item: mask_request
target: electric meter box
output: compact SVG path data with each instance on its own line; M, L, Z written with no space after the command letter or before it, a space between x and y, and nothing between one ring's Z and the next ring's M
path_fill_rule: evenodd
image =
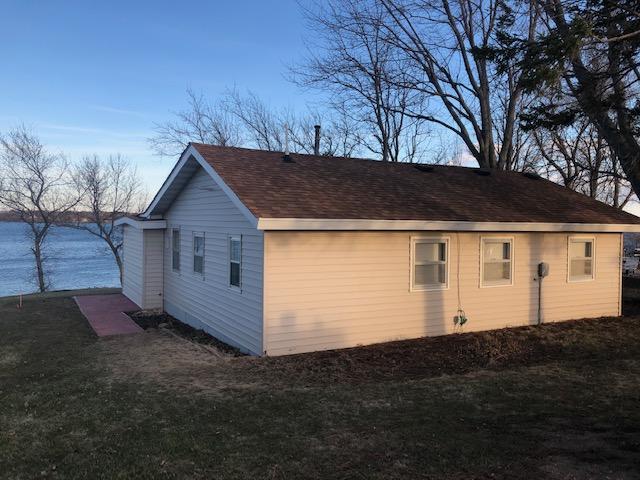
M543 278L549 275L549 264L545 262L542 262L538 264L538 276L539 278Z

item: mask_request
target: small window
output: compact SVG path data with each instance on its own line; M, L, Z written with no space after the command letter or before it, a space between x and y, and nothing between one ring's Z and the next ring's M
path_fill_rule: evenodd
M501 286L512 285L513 267L512 255L513 247L513 239L495 238L482 238L481 243L481 286Z
M205 238L204 233L194 233L193 238L193 270L195 273L202 274L204 273L204 266L205 244Z
M594 238L586 238L570 237L568 250L569 254L569 281L581 281L592 280L594 277Z
M444 238L414 238L412 241L412 259L411 290L419 290L443 289L448 287L448 239Z
M241 237L229 237L229 284L233 287L240 288L241 284Z
M176 228L172 230L172 268L175 272L180 270L180 230Z

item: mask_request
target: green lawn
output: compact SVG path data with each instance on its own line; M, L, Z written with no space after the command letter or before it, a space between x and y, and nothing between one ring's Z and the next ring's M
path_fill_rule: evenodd
M593 320L489 333L460 335L318 354L262 359L244 357L221 359L197 345L157 330L131 336L97 340L67 294L26 297L24 309L17 310L14 299L0 299L0 477L5 478L190 478L320 479L433 478L637 478L640 471L640 317Z

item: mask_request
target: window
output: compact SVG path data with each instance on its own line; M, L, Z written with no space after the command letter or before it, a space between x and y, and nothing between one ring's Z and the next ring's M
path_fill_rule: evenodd
M481 286L501 286L512 285L513 269L512 255L513 249L513 238L496 238L486 237L481 239Z
M175 272L180 270L180 230L176 228L172 229L172 268Z
M241 238L234 236L229 238L229 285L233 287L240 288L241 284Z
M569 244L568 248L569 256L569 281L581 281L592 280L594 277L594 267L593 263L594 257L594 246L595 240L592 238L569 237Z
M443 289L448 287L448 238L412 238L412 261L411 290L422 290Z
M194 232L193 237L193 270L195 273L204 274L204 266L205 244L205 238L204 233L198 233Z

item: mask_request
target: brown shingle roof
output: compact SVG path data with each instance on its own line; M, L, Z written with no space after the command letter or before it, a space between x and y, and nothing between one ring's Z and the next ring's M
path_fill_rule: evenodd
M415 164L392 163L360 159L291 154L292 163L283 162L283 153L199 144L192 144L203 157L209 163L251 212L258 218L301 218L446 221L640 224L640 218L619 210L541 178L533 179L521 173L494 171L484 176L479 169L436 165L429 171L418 169Z

